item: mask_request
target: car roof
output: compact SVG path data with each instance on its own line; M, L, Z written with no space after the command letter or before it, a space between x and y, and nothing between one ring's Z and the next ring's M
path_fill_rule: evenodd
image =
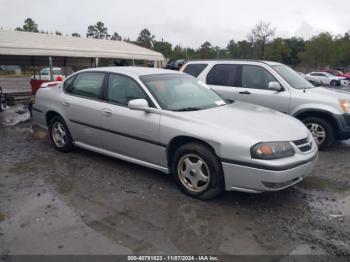
M115 66L111 67L105 67L91 68L80 71L80 72L87 71L92 72L90 71L97 72L103 72L118 73L136 77L147 75L160 74L183 74L182 72L170 70L155 68L146 67L128 66Z
M245 62L252 63L261 63L266 64L271 66L276 65L284 65L282 64L277 62L264 60L243 59L221 59L217 60L191 60L186 63L189 64L201 64L206 63L210 64L223 63L247 63Z

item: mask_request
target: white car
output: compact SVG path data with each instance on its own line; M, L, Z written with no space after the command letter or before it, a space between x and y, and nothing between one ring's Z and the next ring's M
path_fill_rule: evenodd
M339 86L343 84L342 81L347 79L345 77L341 77L335 76L326 72L312 72L308 74L306 74L305 79L306 79L311 82L322 85Z
M50 81L51 79L50 72L50 68L48 67L43 67L39 72L39 74L36 74L35 77L36 80L43 80ZM62 68L58 67L54 67L52 68L53 72L53 79L54 81L59 80L61 81L65 79L65 77L63 73ZM32 76L32 79L34 79L34 76Z

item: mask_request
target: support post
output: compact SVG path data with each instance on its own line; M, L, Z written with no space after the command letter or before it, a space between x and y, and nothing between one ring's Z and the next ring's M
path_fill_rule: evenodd
M95 67L99 67L99 58L95 58Z
M50 81L53 81L53 67L52 58L53 57L49 56L49 61L50 75Z

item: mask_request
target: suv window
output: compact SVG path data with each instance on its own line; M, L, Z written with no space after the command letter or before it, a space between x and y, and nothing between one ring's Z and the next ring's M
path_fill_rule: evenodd
M141 88L136 82L129 78L125 76L115 74L111 74L109 77L107 93L107 100L114 103L127 106L129 101L135 99L146 99L147 101L147 96Z
M60 69L54 69L53 72L54 75L62 75L62 70Z
M229 64L216 64L210 71L207 76L206 83L210 85L229 86L234 86L235 84L235 79L238 69L239 65Z
M40 71L40 75L49 75L49 68L44 68Z
M73 83L69 83L69 81L65 86L65 91L69 93L77 95L96 99L100 97L101 90L105 76L105 73L80 73L75 79Z
M198 76L207 66L207 64L189 64L185 67L184 72L191 75L195 77L199 77Z
M277 80L265 69L259 66L251 65L243 65L242 70L242 87L246 88L261 89L268 89L268 84L271 82L277 82Z

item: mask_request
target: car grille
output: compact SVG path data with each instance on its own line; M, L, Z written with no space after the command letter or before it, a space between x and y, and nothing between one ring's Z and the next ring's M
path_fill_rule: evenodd
M293 143L298 147L300 151L305 152L307 152L311 150L312 149L313 141L308 137L309 138L305 138L300 140L293 141Z

